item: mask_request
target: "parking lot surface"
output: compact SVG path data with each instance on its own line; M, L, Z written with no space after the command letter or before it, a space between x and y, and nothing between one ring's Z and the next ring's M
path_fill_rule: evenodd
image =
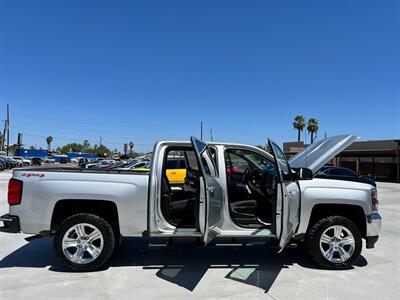
M190 242L179 242L168 248L161 246L148 247L148 243L158 242L133 238L125 239L105 270L89 273L68 273L57 261L52 249L52 239L48 238L38 240L28 243L24 239L27 235L0 233L0 299L169 299L356 299L400 299L400 184L378 183L378 190L380 201L380 210L383 220L383 228L375 249L363 249L362 255L353 269L344 271L320 270L300 249L287 249L280 253L273 249L261 247L203 247ZM8 213L7 196L7 183L11 175L10 171L0 172L0 214Z

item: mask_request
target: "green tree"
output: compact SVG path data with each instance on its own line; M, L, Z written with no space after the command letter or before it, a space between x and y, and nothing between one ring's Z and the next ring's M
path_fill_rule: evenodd
M310 118L307 123L307 130L311 135L311 145L314 141L314 133L315 135L318 131L319 127L319 121L315 118Z
M103 144L98 146L95 153L99 156L104 157L110 156L112 155L112 151L104 145Z
M256 147L261 149L269 153L271 153L271 147L270 149L269 144L264 144L266 145L256 145Z
M48 136L46 139L46 141L48 150L49 152L51 148L51 144L53 140L53 137L52 136Z
M295 130L296 129L298 132L298 142L300 142L301 137L301 133L305 127L306 126L305 119L303 115L297 115L294 119L293 123L292 124Z
M83 146L81 144L77 143L70 143L68 144L67 144L62 147L61 148L61 152L65 154L69 152L82 152Z

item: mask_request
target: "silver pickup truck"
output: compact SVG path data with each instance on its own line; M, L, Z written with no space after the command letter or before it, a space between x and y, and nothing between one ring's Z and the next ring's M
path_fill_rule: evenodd
M21 232L38 236L54 236L54 249L60 261L73 271L90 271L102 267L108 260L122 237L135 236L166 238L180 237L201 239L206 245L218 237L253 239L262 239L281 249L292 243L304 245L311 257L322 267L332 269L348 269L360 255L362 247L362 239L366 239L366 248L373 248L381 228L381 218L378 212L377 190L369 184L337 180L313 178L313 174L356 139L352 134L333 137L314 143L288 161L282 151L274 142L269 141L269 152L252 146L223 143L206 143L195 138L188 142L162 141L155 144L151 168L148 172L89 169L55 168L33 168L14 170L8 189L9 213L0 218L4 223L0 231L14 233ZM167 176L169 162L177 158L186 162L180 171L185 181L180 184L171 184Z

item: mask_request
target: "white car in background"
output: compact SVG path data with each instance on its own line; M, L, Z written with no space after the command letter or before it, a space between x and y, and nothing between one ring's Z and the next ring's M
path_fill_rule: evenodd
M20 156L12 156L11 158L19 162L23 166L31 166L33 162L28 159L24 158Z
M43 163L55 163L55 158L54 158L50 156L45 156L47 157L43 157L42 160Z

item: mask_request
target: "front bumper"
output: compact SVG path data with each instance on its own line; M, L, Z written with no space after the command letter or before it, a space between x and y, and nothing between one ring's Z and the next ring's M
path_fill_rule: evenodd
M379 234L381 230L382 224L382 219L379 213L374 213L372 214L367 216L367 225L366 244L366 248L371 249L369 248L374 248L374 245L378 239L379 238Z
M7 214L2 216L1 215L0 219L4 224L4 226L0 227L0 232L13 233L17 233L21 231L20 225L20 221L18 216L10 215L11 214Z

